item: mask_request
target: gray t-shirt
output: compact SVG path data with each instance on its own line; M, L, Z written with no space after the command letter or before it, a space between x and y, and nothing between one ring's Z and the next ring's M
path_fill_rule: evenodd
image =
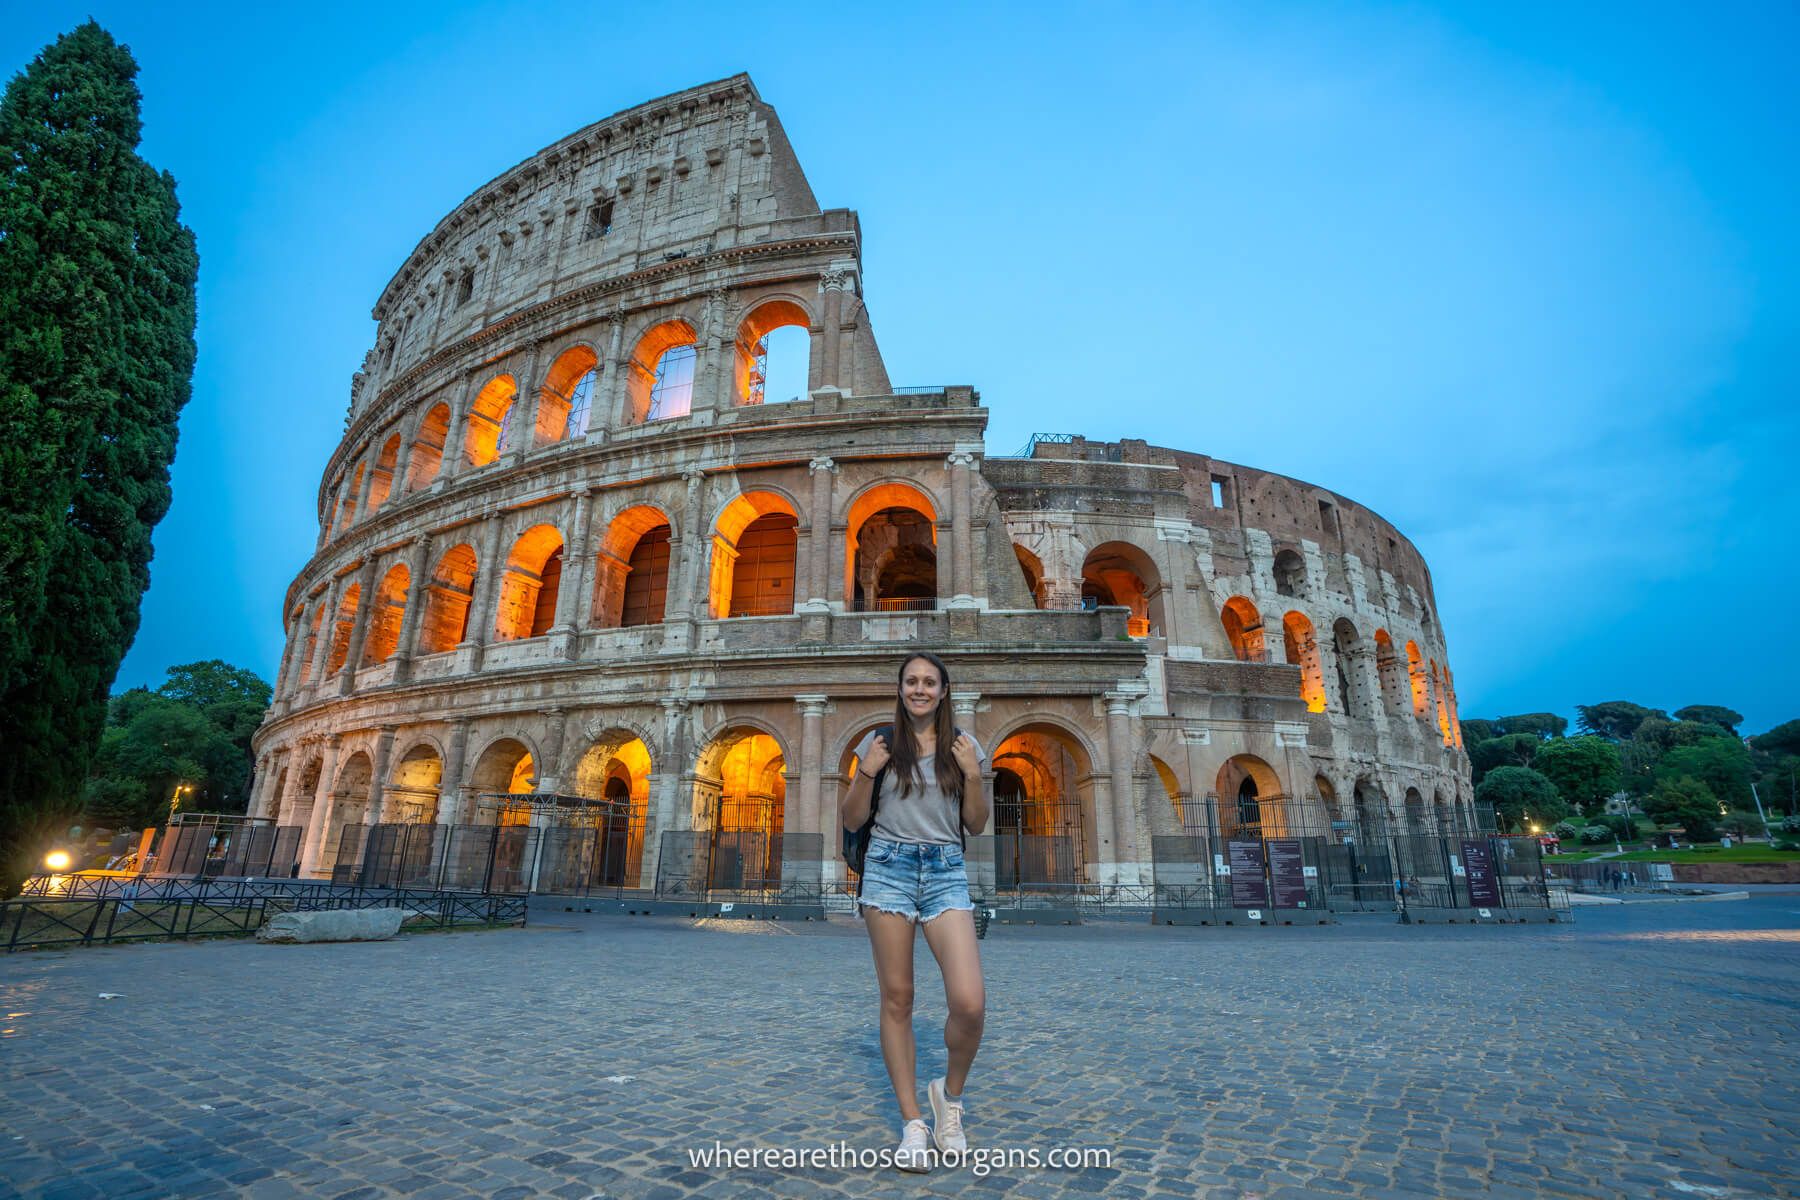
M873 829L874 835L889 841L946 845L960 844L960 813L954 801L940 789L934 760L927 759L919 764L924 783L923 791L916 786L903 792L900 777L892 769L884 777ZM873 745L876 734L872 729L858 744L855 751L859 767ZM987 763L987 752L971 734L984 773Z

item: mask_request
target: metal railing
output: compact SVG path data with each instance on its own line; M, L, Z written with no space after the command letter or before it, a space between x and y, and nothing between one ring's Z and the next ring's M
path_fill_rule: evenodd
M0 904L0 948L9 953L23 949L136 941L254 934L269 916L282 912L398 906L409 911L408 929L445 929L462 926L522 925L527 921L525 896L397 889L371 889L292 880L255 880L173 879L137 876L65 877L71 883L62 890L29 889L27 894Z

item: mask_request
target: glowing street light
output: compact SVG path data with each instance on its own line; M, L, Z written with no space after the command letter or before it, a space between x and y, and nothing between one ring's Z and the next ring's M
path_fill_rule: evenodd
M61 872L67 870L71 863L71 856L65 851L57 850L48 854L45 859L45 867L52 872Z

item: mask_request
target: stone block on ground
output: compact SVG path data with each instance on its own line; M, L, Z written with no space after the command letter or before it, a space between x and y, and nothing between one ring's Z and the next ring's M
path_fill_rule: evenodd
M387 940L395 936L409 912L397 907L284 912L270 917L257 932L258 941L290 943Z

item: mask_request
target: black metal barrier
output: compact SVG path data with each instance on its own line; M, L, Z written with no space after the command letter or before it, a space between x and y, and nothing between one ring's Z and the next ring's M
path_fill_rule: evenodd
M390 887L520 894L530 891L543 830L529 825L345 825L333 860L332 883L366 887Z
M658 900L721 902L758 901L769 903L815 905L822 904L822 856L825 842L821 834L786 833L772 836L758 831L700 831L665 831L661 836L654 891Z
M175 821L164 827L149 872L157 875L199 877L222 877L245 876L291 878L296 872L305 830L301 826L279 826L246 820L225 818L201 821Z
M393 907L408 908L407 929L525 924L527 903L522 895L477 894L405 889L372 889L290 880L251 880L173 879L144 876L60 876L69 886L53 893L41 891L0 903L0 945L8 953L22 949L174 938L247 935L255 932L269 916L280 912L348 908Z

